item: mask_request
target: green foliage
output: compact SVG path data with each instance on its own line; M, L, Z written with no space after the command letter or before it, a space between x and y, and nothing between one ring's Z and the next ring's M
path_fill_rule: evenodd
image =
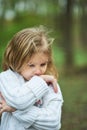
M58 67L56 68L60 68L58 70L62 68L64 64L65 61L64 54L63 50L56 45L54 45L53 48L53 54L55 65Z
M87 64L87 54L86 50L82 49L84 48L79 48L79 49L75 51L74 55L75 63L77 66L86 66Z

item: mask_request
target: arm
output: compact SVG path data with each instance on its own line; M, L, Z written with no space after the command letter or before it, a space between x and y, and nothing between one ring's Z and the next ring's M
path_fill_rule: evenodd
M48 88L46 82L49 83L49 82L53 84L54 91L57 92L57 88L56 86L57 82L55 80L53 76L45 75L43 75L39 77L40 76L35 76L30 80L26 83L24 83L22 76L21 76L18 74L10 70L7 71L0 74L0 82L1 92L8 105L14 107L14 108L22 110L32 105L45 94L48 90ZM24 85L21 85L22 84Z
M29 81L25 83L21 83L22 81L20 77L21 76L17 77L14 73L14 72L9 71L11 72L9 73L4 72L4 75L3 72L0 76L0 89L2 94L8 105L20 110L22 110L28 108L30 106L31 106L40 98L48 91L48 87L46 83L41 77L35 76L29 80ZM20 79L20 83L19 81ZM22 84L24 85L21 85Z
M43 101L44 99L43 106L41 108L35 107L37 106L32 106L32 107L25 111L21 111L17 110L18 111L13 112L13 116L14 116L19 120L20 120L25 128L29 128L32 124L32 128L33 127L38 130L42 130L42 129L46 130L55 129L53 130L58 130L61 126L61 112L63 101L62 95L60 90L58 87L58 91L59 90L57 94L52 91L54 90L50 89L49 92L45 95Z
M44 99L44 102L42 108L34 107L36 106L31 106L30 108L23 111L24 110L20 111L18 110L14 112L13 111L13 116L15 116L18 120L22 122L23 126L28 127L30 127L33 123L33 127L34 127L38 130L39 128L43 128L47 130L47 129L54 128L56 129L57 126L59 128L60 127L61 113L61 109L63 101L61 92L59 88L58 89L58 93L54 93L53 89L49 87L50 89L48 90L50 90L43 99ZM56 123L51 123L54 122Z
M43 75L39 76L42 77L45 81L47 84L52 84L53 89L56 94L58 91L57 83L57 79L54 79L56 78L52 75Z

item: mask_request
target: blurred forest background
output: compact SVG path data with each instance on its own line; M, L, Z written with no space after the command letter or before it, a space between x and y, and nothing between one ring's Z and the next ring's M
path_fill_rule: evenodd
M52 30L51 36L55 38L55 41L53 47L53 54L56 66L57 66L59 74L59 83L63 94L64 100L62 119L62 126L61 130L87 130L87 0L0 0L0 71L2 71L1 64L4 50L8 42L12 37L15 33L24 28L35 26L43 25Z

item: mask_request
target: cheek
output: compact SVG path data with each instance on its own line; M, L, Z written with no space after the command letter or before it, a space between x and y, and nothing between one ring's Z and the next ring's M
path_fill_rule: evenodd
M21 74L24 78L24 79L28 80L29 79L31 75L29 71L27 70L26 72L25 70L21 72Z
M28 70L30 71L27 70L25 73L26 78L27 77L32 76L32 71Z
M43 69L43 74L47 71L47 67L46 65Z
M31 80L29 79L33 76L29 73L27 72L23 74L24 79L29 80Z

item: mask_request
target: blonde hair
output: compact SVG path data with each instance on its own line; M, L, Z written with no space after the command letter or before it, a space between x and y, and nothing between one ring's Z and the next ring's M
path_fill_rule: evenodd
M4 71L10 68L11 69L14 71L19 72L19 71L24 63L31 58L32 55L38 52L42 52L46 54L47 54L49 62L48 60L48 63L47 70L46 74L51 74L55 76L57 79L57 73L54 63L53 64L52 53L51 44L53 43L53 39L48 36L48 31L42 26L38 27L32 28L27 28L22 30L15 34L11 40L8 44L5 51L3 61L3 69Z

